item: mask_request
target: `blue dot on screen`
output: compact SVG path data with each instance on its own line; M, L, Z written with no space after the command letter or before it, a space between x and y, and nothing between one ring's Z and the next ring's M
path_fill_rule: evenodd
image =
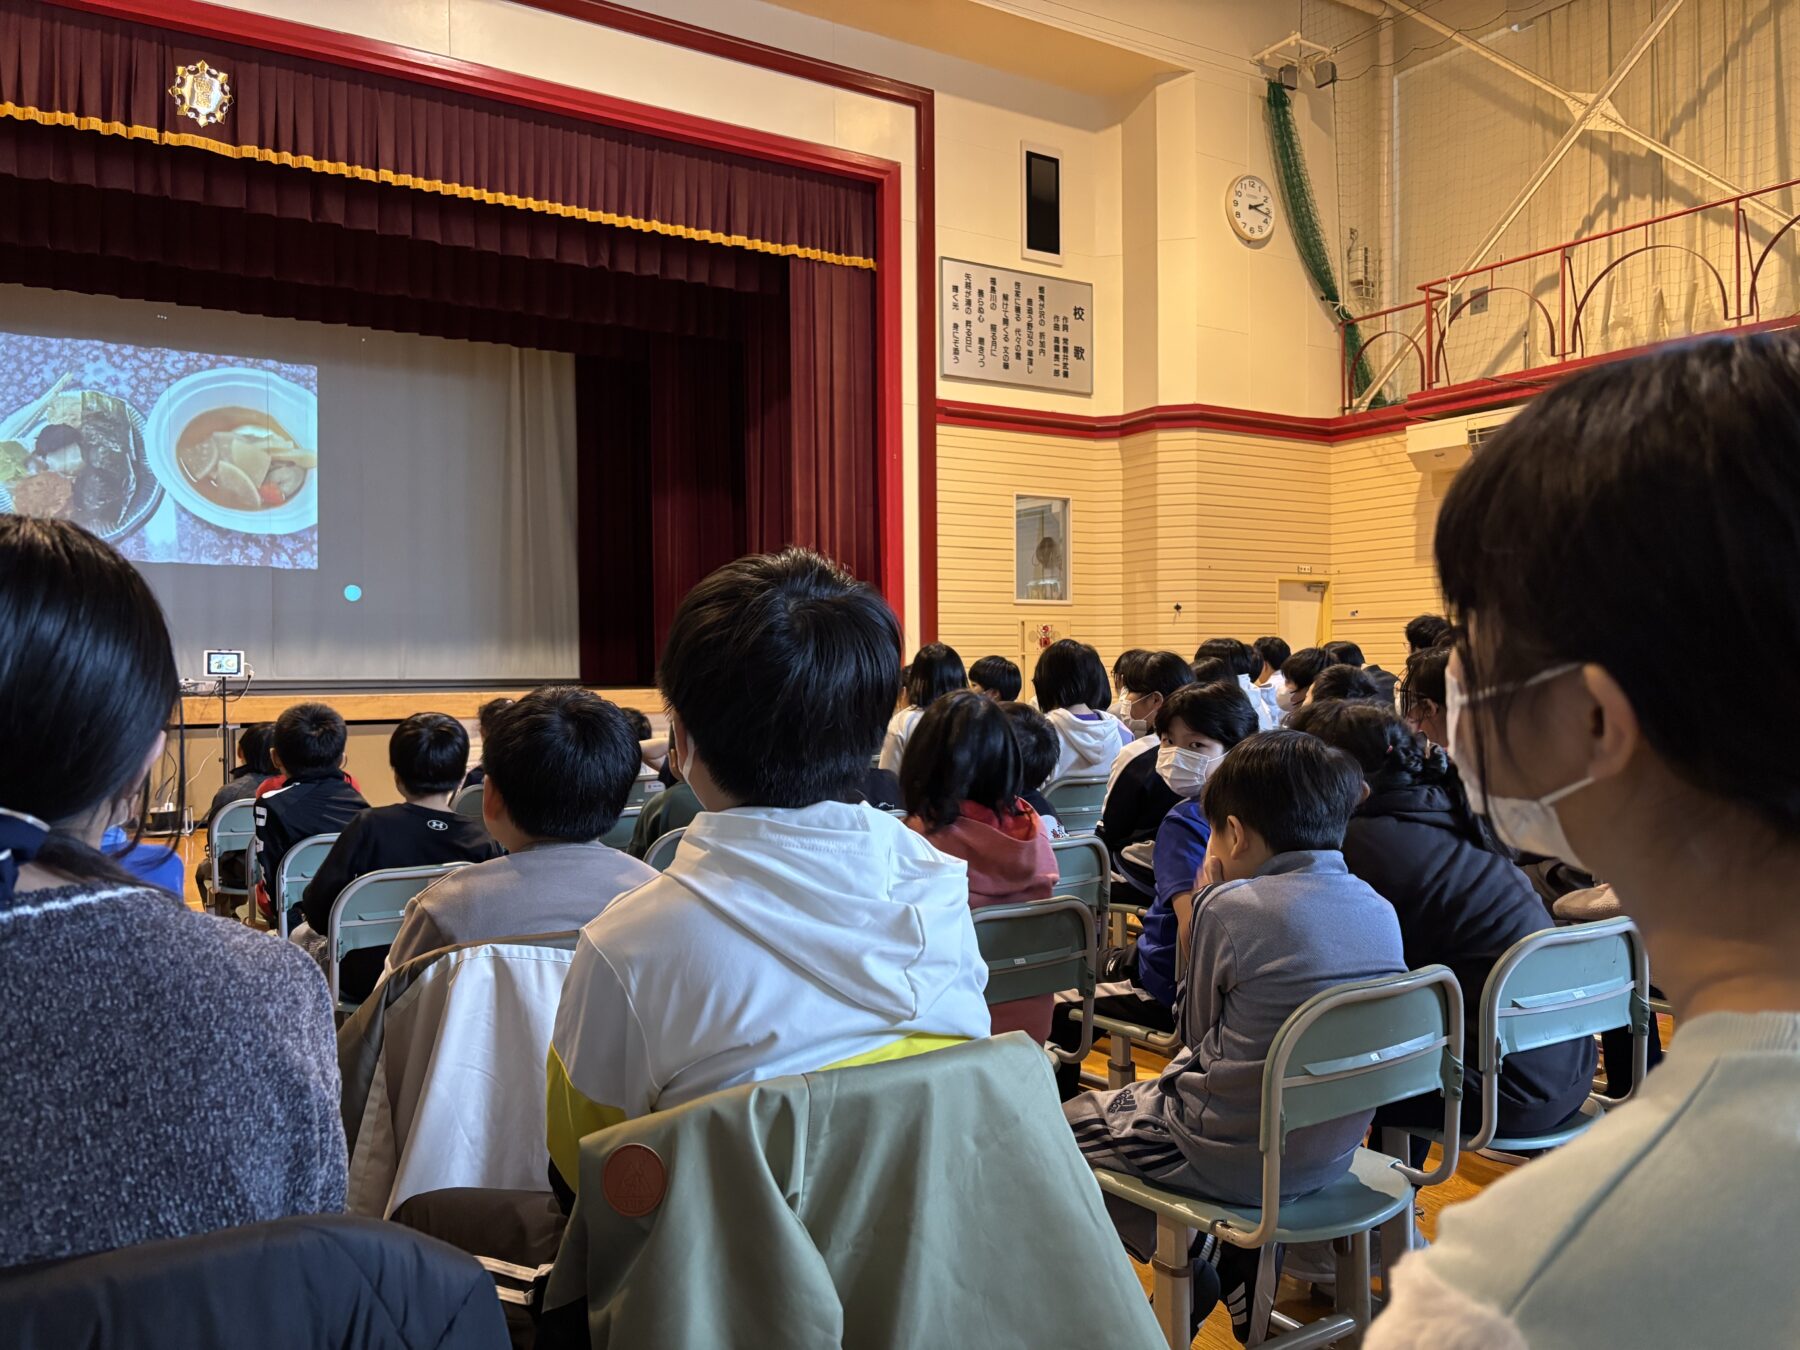
M363 594L362 588L358 585L353 583L345 586L343 593L346 601L354 603L360 600Z

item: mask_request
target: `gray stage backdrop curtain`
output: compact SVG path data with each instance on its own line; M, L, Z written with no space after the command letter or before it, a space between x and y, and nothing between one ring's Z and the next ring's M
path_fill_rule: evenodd
M574 508L574 358L565 354L0 285L0 328L14 332L306 363L319 366L321 493L318 570L289 570L221 565L145 564L142 569L167 614L182 675L199 677L205 647L244 648L259 680L392 682L575 678L579 667ZM362 587L360 602L345 600L346 585ZM103 359L131 359L123 350Z

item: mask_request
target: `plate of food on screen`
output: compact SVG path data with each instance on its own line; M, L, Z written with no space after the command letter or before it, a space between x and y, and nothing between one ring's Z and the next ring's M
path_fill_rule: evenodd
M288 534L318 524L317 396L272 372L239 368L216 368L189 375L169 386L152 410L146 430L150 466L177 503L190 513L220 528L250 534Z
M163 488L148 466L144 416L126 400L101 391L71 388L71 376L65 375L37 398L0 419L0 512L72 520L108 542L115 542L141 528L162 501Z

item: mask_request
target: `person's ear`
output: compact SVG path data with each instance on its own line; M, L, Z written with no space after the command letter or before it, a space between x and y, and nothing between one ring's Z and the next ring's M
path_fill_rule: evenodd
M1248 832L1242 821L1234 815L1229 815L1225 823L1223 856L1234 861L1244 856L1248 850L1249 844Z
M491 775L484 775L482 783L482 817L484 825L491 831L494 824L507 818L503 799L495 782Z
M285 775L286 771L285 767L278 752L271 746L269 750L269 759L278 774Z
M685 728L672 709L668 714L670 754L674 762L672 766L678 776L686 778L686 767L690 761L690 746Z
M1371 794L1371 787L1365 779L1360 786L1357 806L1360 806L1368 800Z
M1589 775L1595 778L1606 778L1622 772L1630 760L1641 738L1641 728L1631 703L1614 678L1602 667L1590 664L1582 668L1582 684L1594 704L1587 717L1591 737Z

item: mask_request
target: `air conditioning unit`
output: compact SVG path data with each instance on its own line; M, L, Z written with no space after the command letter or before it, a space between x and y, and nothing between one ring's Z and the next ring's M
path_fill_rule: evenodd
M1407 430L1407 453L1418 472L1453 471L1468 463L1477 449L1517 413L1518 408L1507 408L1464 417L1435 420L1412 425Z

